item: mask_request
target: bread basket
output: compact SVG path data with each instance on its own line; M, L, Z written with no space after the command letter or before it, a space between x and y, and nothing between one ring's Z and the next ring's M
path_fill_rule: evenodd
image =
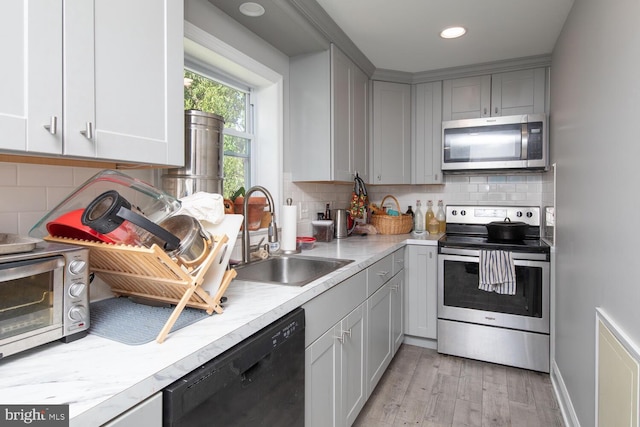
M385 201L389 198L393 199L396 205L396 210L401 214L397 216L373 214L371 218L371 224L375 227L379 234L395 235L396 234L405 234L410 232L413 224L413 217L409 214L405 214L401 213L399 201L392 195L386 195L379 206L384 206Z

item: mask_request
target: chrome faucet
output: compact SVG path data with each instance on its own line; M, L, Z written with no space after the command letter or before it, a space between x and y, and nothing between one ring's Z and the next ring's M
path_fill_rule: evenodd
M271 215L270 223L268 227L268 243L269 250L278 250L279 246L278 232L275 217L275 206L272 196L268 190L261 186L253 186L246 191L244 197L243 208L244 216L243 220L242 241L243 250L242 255L242 263L245 264L250 262L250 234L248 228L248 205L249 197L253 192L258 191L262 192L267 198L269 206L269 211Z

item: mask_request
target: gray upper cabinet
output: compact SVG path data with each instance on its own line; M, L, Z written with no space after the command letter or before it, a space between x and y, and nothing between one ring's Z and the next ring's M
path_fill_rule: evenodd
M411 184L443 184L441 168L442 149L441 145L442 113L442 82L436 82L417 84L412 87L412 94L413 106L412 110L411 179Z
M67 156L75 158L179 166L184 165L183 120L183 5L181 1L165 2L146 0L132 3L124 0L65 0L63 9L61 0L29 2L29 8L16 1L2 2L0 8L3 36L0 45L0 53L14 65L0 72L0 88L9 95L0 102L0 148L20 154Z
M545 98L546 90L546 68L541 68L531 69L473 77L447 80L443 82L442 120L449 120L536 113L544 113L546 106Z
M368 177L368 88L369 80L366 74L338 49L332 45L331 50L292 57L290 61L290 102L292 162L292 181L352 181L356 172L366 181Z
M369 182L373 184L411 184L411 85L379 81L373 81L373 112L372 125L373 129L372 142L372 173Z

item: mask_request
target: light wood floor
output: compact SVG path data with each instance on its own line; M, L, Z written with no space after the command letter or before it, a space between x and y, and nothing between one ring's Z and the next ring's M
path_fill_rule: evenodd
M371 427L414 426L425 427L464 426L485 427L492 426L563 427L563 421L548 374L439 354L433 350L403 344L355 422L355 427Z

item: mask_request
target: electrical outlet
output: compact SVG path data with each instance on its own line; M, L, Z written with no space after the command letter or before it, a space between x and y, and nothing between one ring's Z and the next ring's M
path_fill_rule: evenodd
M299 216L299 220L303 220L308 219L308 208L305 203L304 205L302 202L298 202L298 208Z

